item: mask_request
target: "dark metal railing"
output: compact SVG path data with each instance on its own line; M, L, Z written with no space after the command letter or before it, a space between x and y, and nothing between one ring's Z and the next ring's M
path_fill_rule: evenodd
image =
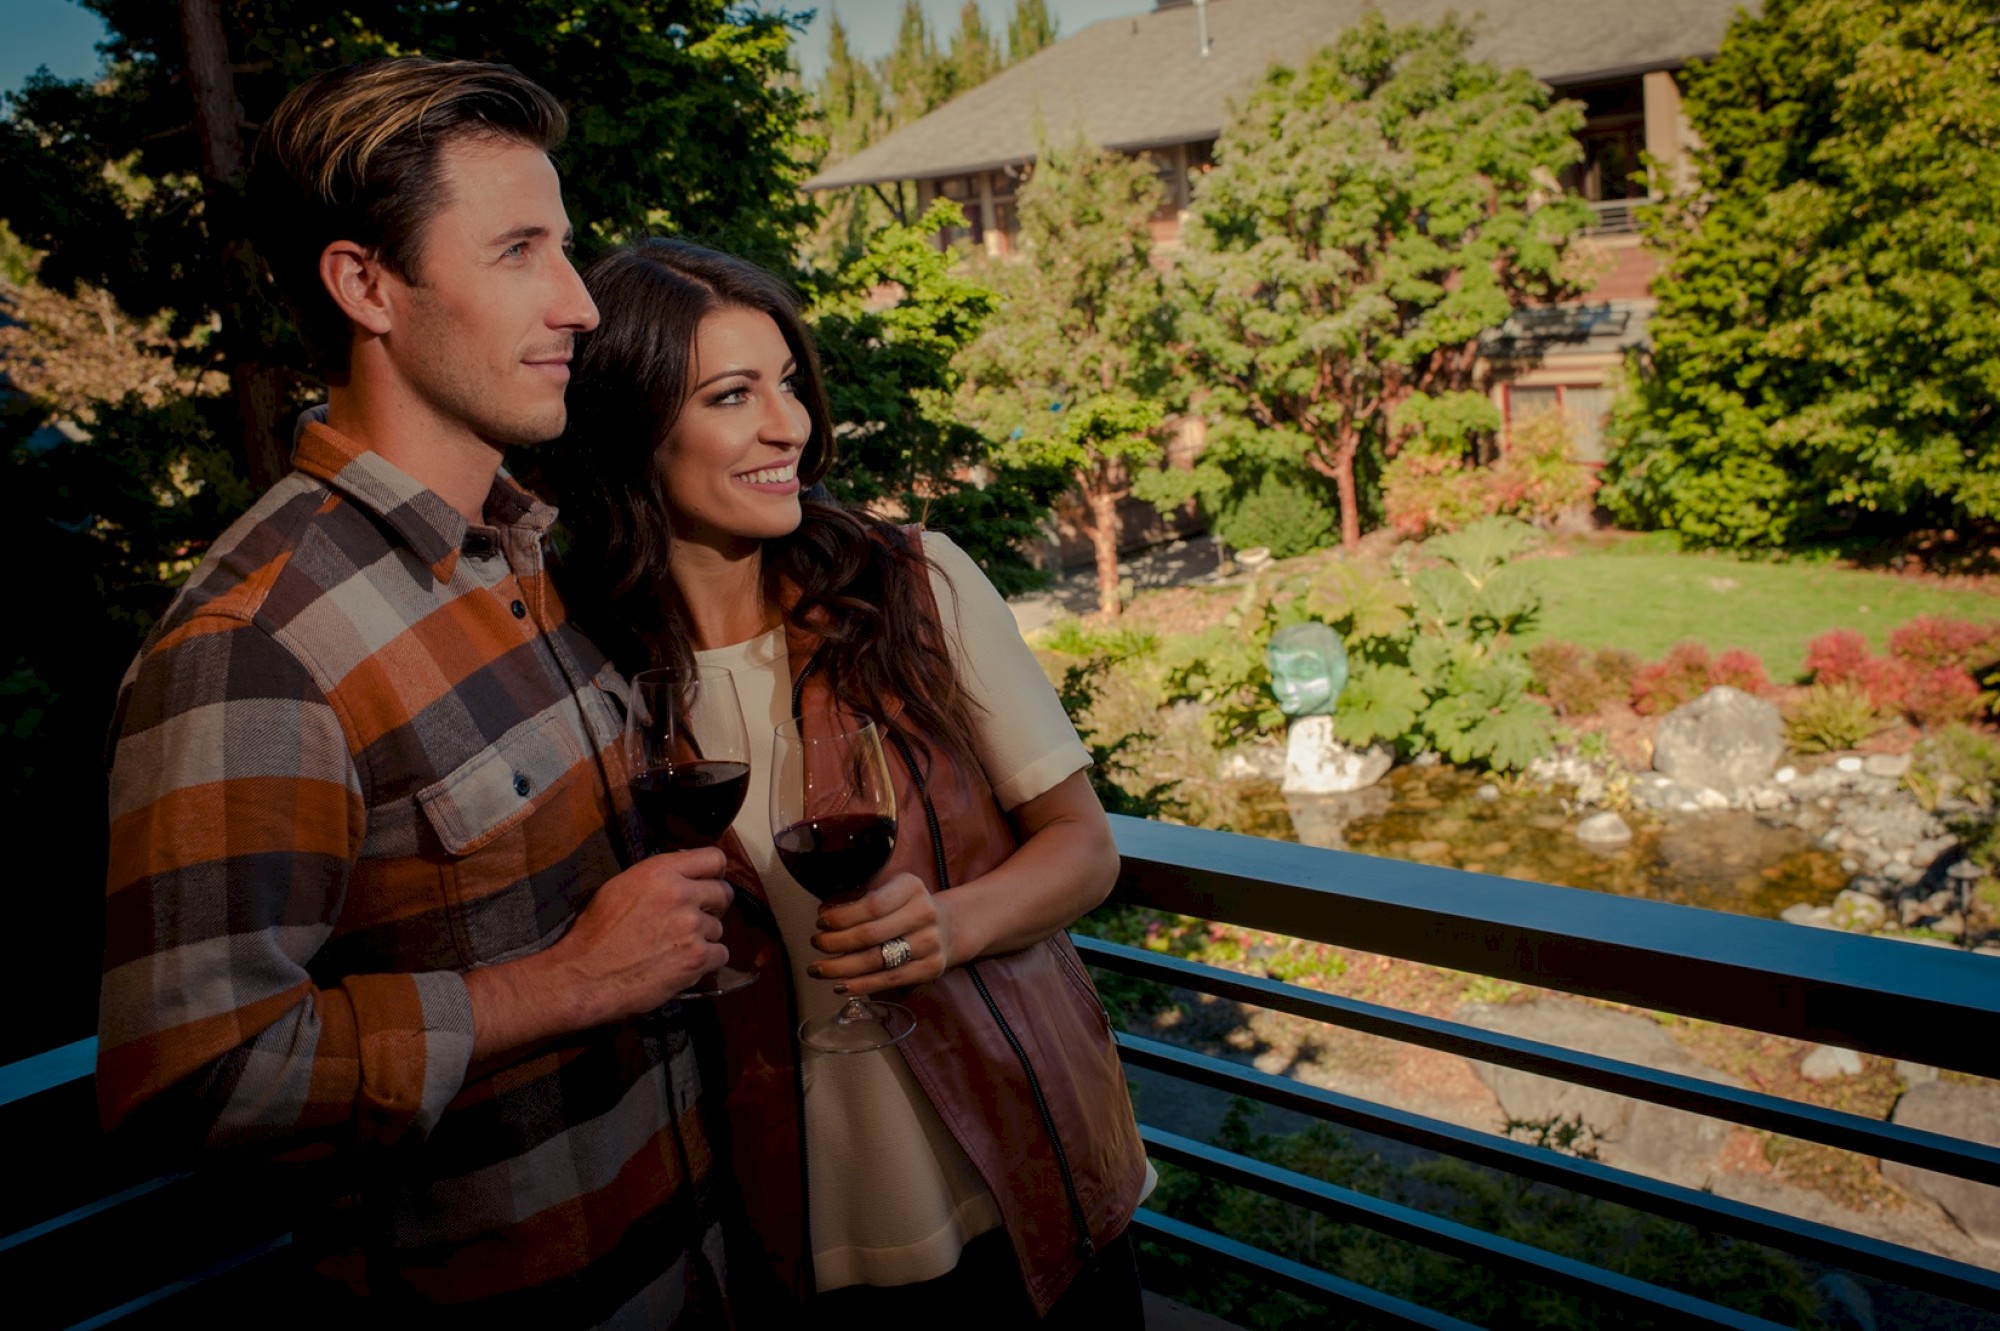
M1124 861L1119 901L1538 987L1992 1076L2000 1075L2000 963L1994 959L1687 908L1130 819L1114 820ZM1979 1308L2000 1308L2000 1273L1309 1085L1128 1033L1119 1036L1125 1062L1320 1119ZM1091 938L1077 939L1089 965L1988 1184L2000 1184L2000 1149L1360 1001ZM1148 1128L1148 1145L1156 1158L1554 1288L1584 1295L1605 1309L1640 1310L1671 1325L1769 1326L1767 1321ZM1244 1267L1256 1257L1184 1222L1158 1228L1144 1211L1142 1233ZM1385 1309L1376 1297L1367 1314L1398 1325L1431 1326L1437 1314L1408 1303ZM1337 1286L1311 1296L1353 1313L1363 1308ZM1276 1267L1263 1275L1300 1294L1296 1271L1281 1282Z
M2000 1075L2000 963L1990 958L1345 853L1121 818L1114 821L1124 862L1117 898L1131 904L1494 978L1994 1077ZM71 1283L27 1324L86 1328L206 1313L225 1324L284 1240L282 1199L244 1200L243 1184L215 1170L159 1175L109 1149L95 1134L90 1077L95 1042L82 1041L0 1069L0 1118L17 1144L0 1197L0 1276L21 1289L47 1287L36 1276L93 1254L116 1254L103 1280ZM1118 1036L1126 1063L1463 1161L1979 1308L2000 1308L1999 1273L1261 1071L1131 1033ZM1077 938L1090 966L2000 1187L2000 1149L1095 939ZM1150 1126L1142 1134L1155 1159L1520 1280L1581 1297L1613 1317L1673 1326L1770 1327L1768 1320ZM1457 1318L1177 1218L1142 1209L1135 1223L1144 1238L1375 1325L1460 1329Z

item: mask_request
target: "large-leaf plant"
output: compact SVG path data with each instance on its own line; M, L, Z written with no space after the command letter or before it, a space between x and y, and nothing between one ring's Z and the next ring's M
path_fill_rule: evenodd
M1340 631L1349 654L1350 676L1333 712L1333 734L1353 746L1388 742L1404 755L1433 750L1454 762L1506 771L1521 769L1552 749L1553 713L1528 693L1531 673L1517 642L1539 615L1541 599L1528 575L1513 559L1540 539L1534 529L1515 519L1496 516L1401 552L1386 568L1343 559L1313 579L1296 577L1250 585L1226 623L1228 631L1218 650L1170 675L1171 694L1207 704L1212 735L1221 743L1282 731L1285 722L1272 697L1265 649L1277 628L1315 618Z

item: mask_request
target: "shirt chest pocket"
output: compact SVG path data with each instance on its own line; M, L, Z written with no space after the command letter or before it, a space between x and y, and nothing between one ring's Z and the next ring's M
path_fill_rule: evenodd
M574 861L597 835L601 812L593 771L580 737L557 718L541 717L524 722L416 796L418 804L433 835L454 940L467 965L489 964L537 949L573 915L579 875Z

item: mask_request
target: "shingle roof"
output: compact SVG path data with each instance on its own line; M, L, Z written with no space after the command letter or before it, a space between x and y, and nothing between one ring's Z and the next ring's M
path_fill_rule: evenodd
M1078 131L1099 146L1129 151L1214 137L1222 127L1229 99L1241 95L1274 59L1297 60L1358 20L1366 0L1211 0L1207 11L1212 53L1200 56L1196 9L1190 5L1099 22L1027 59L807 182L810 190L964 174L1033 158L1040 128L1052 139L1066 140ZM1390 23L1433 22L1450 12L1475 14L1475 56L1507 67L1524 66L1550 85L1576 84L1600 76L1679 67L1691 58L1714 54L1735 11L1760 9L1762 0L1374 0Z

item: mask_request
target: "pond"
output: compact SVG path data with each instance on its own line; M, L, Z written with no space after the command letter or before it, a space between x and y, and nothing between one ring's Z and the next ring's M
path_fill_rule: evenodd
M1479 792L1492 778L1441 765L1396 767L1373 788L1340 796L1288 796L1267 781L1246 792L1244 820L1233 831L1508 877L1770 918L1794 904L1827 905L1850 880L1837 858L1797 828L1769 826L1754 813L1730 810L1660 817L1642 812L1623 813L1635 836L1623 846L1601 848L1579 842L1574 831L1583 814L1566 805L1560 791L1528 786L1490 799Z

